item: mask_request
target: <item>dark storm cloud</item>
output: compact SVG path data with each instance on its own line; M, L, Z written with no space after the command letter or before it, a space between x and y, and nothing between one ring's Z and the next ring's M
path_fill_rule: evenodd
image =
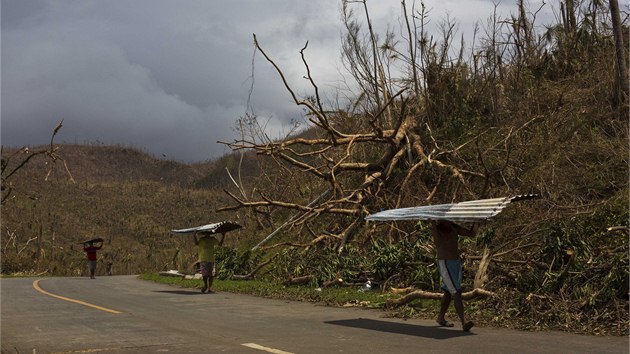
M253 32L265 50L283 70L290 84L299 94L312 95L312 88L303 77L306 73L298 51L309 41L306 55L313 75L321 90L334 92L341 81L340 49L341 25L339 0L193 1L139 0L127 1L75 1L3 0L1 9L2 71L1 139L4 146L40 145L49 142L51 130L59 120L64 119L64 126L55 141L71 143L99 142L134 146L159 156L185 161L201 161L224 154L227 149L216 140L230 141L238 135L232 130L236 120L248 111L269 120L270 136L283 132L290 121L302 119L302 110L295 106L274 69L257 53L254 59ZM381 29L398 22L400 2L396 1L369 2L373 22ZM249 92L253 82L253 91L249 102Z
M298 51L307 39L329 36L326 50L337 51L339 30L330 30L330 23L338 23L338 5L336 1L315 5L305 1L294 2L198 1L177 2L167 1L92 2L15 0L2 2L2 144L9 146L46 144L57 121L64 118L64 127L56 138L57 142L82 143L99 141L133 146L183 161L200 161L223 154L225 150L216 140L231 141L235 135L233 128L236 119L245 114L252 79L253 32L268 45L267 50L277 55L279 64L287 64L290 73L293 57L299 65ZM254 94L250 111L274 117L276 128L302 112L292 104L274 72L257 55ZM305 15L314 12L317 6L325 19Z

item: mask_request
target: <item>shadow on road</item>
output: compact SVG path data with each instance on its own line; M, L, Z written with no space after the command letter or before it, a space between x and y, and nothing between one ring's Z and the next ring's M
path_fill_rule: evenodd
M430 338L437 339L446 339L463 336L472 335L475 333L470 333L464 332L460 329L448 329L436 326L434 327L429 327L425 326L375 320L369 319L359 318L357 319L340 320L330 321L325 321L324 323L371 330L408 335Z
M198 290L196 291L176 290L156 290L152 292L164 293L168 293L182 295L204 295L206 296L211 294L213 293L208 294L206 293L202 293Z

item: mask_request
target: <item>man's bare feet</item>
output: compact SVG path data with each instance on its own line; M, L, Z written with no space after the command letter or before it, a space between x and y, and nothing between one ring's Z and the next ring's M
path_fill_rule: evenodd
M467 332L471 331L470 330L474 325L475 324L471 321L468 322L463 325L463 331Z

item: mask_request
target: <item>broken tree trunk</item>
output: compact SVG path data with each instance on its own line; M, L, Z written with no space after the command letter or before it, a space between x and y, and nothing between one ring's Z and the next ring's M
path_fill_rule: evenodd
M233 280L249 280L253 279L256 274L263 268L267 265L271 263L277 256L277 254L272 257L259 265L251 272L249 274L243 275L234 275L230 278Z
M438 293L430 292L419 290L415 290L397 299L391 299L387 300L387 305L391 307L401 306L419 298L425 299L429 299L440 300L444 294ZM495 293L490 291L478 288L476 288L471 291L463 293L461 299L468 300L480 297L491 297L495 295Z
M304 285L309 283L314 279L314 275L308 275L304 276L298 277L295 278L291 277L282 284L286 285Z
M489 250L487 246L484 249L480 263L476 274L473 285L475 289L481 289L484 285L488 278L487 271L489 265L492 258Z

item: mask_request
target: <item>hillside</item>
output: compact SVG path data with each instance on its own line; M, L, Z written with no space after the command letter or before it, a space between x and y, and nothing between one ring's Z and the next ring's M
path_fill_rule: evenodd
M203 176L203 165L188 165L166 160L160 160L133 148L118 146L88 145L57 145L58 153L67 164L67 171L62 167L63 161L56 163L48 179L60 181L72 177L76 182L91 183L122 182L153 181L183 187L190 187ZM40 176L47 174L49 166L40 162L35 162L24 171L24 175L35 180ZM10 156L16 149L8 149L3 156ZM37 147L33 149L40 149L44 147Z
M46 272L57 275L79 275L83 270L83 255L76 243L92 236L105 238L106 244L103 254L105 264L110 263L114 274L128 274L163 268L167 260L171 260L178 249L182 250L182 262L194 261L191 240L170 235L168 230L219 221L234 215L217 215L214 210L225 199L223 191L197 187L213 173L215 184L219 173L213 171L218 168L211 162L191 165L157 159L134 149L115 146L94 146L60 145L58 152L60 159L53 163L42 155L34 158L11 178L12 195L2 209L2 232L3 248L15 247L15 252L2 254L2 270L4 274L16 272ZM11 158L9 166L20 161L21 154ZM236 233L229 242L239 243L240 237ZM11 156L14 151L4 150L3 158ZM224 183L230 182L224 172Z

